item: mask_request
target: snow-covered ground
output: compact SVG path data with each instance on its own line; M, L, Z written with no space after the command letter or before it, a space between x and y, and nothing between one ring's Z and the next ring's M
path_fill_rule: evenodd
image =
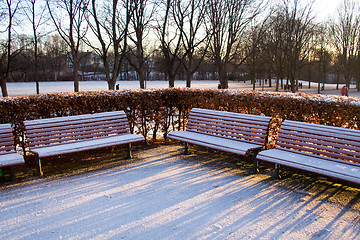
M32 95L36 93L35 82L20 82L18 83L7 83L8 92L9 96L21 96ZM73 92L73 82L40 82L40 93L70 92ZM83 82L80 82L80 91L94 91L107 90L108 86L106 81L87 81ZM200 81L192 81L192 88L217 89L218 85L218 81ZM249 90L253 88L249 81L245 83L243 82L237 82L229 81L229 89ZM340 90L343 85L339 85L339 89L336 89L336 84L326 84L324 90L321 91L321 94L340 95ZM299 92L317 94L318 92L317 87L318 83L311 83L311 88L308 87L308 82L303 81L303 88L298 90ZM138 89L140 84L136 81L122 81L118 82L121 89ZM147 88L164 88L168 87L168 82L164 81L147 81ZM256 86L256 90L261 91L275 91L275 83L273 83L271 89L267 86L262 87L257 84ZM352 85L349 91L349 96L360 97L360 92L356 92L355 85ZM186 87L186 82L184 81L175 81L175 87Z
M181 154L183 149L179 144L135 152L136 160L127 165L101 170L64 178L36 180L29 185L0 190L0 239L175 239L356 239L360 239L360 226L359 197L345 197L344 205L329 201L339 190L335 188L329 191L309 192L299 188L295 185L288 186L284 183L272 180L266 175L247 175L235 174L224 168L208 167L193 159L194 155L185 156Z

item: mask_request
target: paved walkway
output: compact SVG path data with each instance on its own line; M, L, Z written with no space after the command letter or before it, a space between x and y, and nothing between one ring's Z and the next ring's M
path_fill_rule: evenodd
M0 190L0 239L160 239L341 239L360 239L360 224L359 199L355 197L348 198L343 206L329 201L339 191L335 188L327 192L310 193L293 186L271 180L267 175L234 175L224 168L208 167L193 159L194 155L186 156L180 155L183 147L176 145L160 147L135 153L137 160L127 165L59 179L38 180L26 186Z

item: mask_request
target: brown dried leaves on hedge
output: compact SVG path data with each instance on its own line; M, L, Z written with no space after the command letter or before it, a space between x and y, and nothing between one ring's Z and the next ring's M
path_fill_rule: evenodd
M131 132L140 133L146 137L155 139L161 133L165 138L169 131L183 129L186 124L187 117L191 108L196 107L227 111L270 116L274 118L270 128L270 143L275 138L278 127L282 120L286 119L352 128L359 128L360 104L359 98L305 94L277 93L249 91L176 88L169 89L108 91L95 91L72 93L45 94L36 96L0 98L0 123L14 123L17 143L24 144L19 137L23 136L23 130L22 121L29 119L34 119L120 110L124 110L127 114L129 119Z

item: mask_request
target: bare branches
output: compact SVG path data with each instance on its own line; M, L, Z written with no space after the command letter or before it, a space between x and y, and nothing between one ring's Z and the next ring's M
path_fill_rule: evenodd
M81 42L84 38L87 32L88 28L86 21L88 11L87 10L89 4L89 0L60 0L54 1L46 0L47 7L52 20L54 25L56 29L59 34L67 44L71 50L71 54L69 57L72 62L73 66L74 89L75 93L79 91L79 87L78 70L79 66L78 57L79 49Z
M341 67L341 70L344 75L346 84L349 88L351 78L354 76L356 68L356 60L360 63L359 53L360 55L360 22L359 5L354 1L349 0L345 0L338 10L337 22L332 22L331 31L333 38L333 44L339 57L339 63Z
M3 11L7 13L8 14L2 14L2 17L5 17L5 19L1 19L4 21L7 20L7 23L5 25L5 29L3 30L0 29L3 33L7 33L7 38L3 45L0 62L0 85L2 92L2 96L4 97L8 96L7 88L6 85L7 79L11 69L11 64L13 56L17 53L16 52L14 53L12 49L12 35L13 25L15 17L15 15L18 11L20 5L20 1L10 0L6 0L6 6Z
M210 48L209 57L215 62L218 72L221 88L228 88L228 80L235 75L237 66L241 64L248 56L244 55L240 56L243 39L245 36L246 29L249 24L260 12L260 6L261 2L253 0L224 0L226 1L208 0L207 19L207 29L211 34ZM235 63L233 59L237 59L239 62Z
M88 24L99 44L95 44L91 39L86 38L85 42L102 58L109 89L114 90L115 88L116 81L120 73L127 45L127 40L129 29L129 25L133 12L132 0L122 0L124 1L113 0L111 5L104 4L98 5L96 0L92 0L91 8L89 10L90 15L92 18L88 20Z
M153 20L154 14L156 10L156 5L149 0L132 0L132 7L133 13L130 19L130 32L128 37L131 42L128 46L127 60L129 61L130 65L134 68L137 73L139 80L140 88L145 88L145 79L146 75L145 68L146 63L145 61L146 57L146 53L144 49L145 44L144 43L145 40L150 28L150 24Z

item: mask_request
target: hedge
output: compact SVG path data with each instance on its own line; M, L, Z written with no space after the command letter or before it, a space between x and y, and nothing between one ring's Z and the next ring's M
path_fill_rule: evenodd
M128 116L131 132L141 134L148 139L156 140L160 134L166 139L168 131L184 129L189 112L194 107L251 114L271 116L273 120L269 132L270 136L269 144L273 146L280 123L285 119L358 129L360 125L360 99L352 97L318 95L297 93L279 93L237 90L223 90L175 88L167 89L133 90L111 91L94 91L74 93L65 93L34 95L23 97L14 97L0 98L0 123L13 123L16 143L25 148L26 144L24 139L23 122L25 120L93 113L120 110L124 110Z

